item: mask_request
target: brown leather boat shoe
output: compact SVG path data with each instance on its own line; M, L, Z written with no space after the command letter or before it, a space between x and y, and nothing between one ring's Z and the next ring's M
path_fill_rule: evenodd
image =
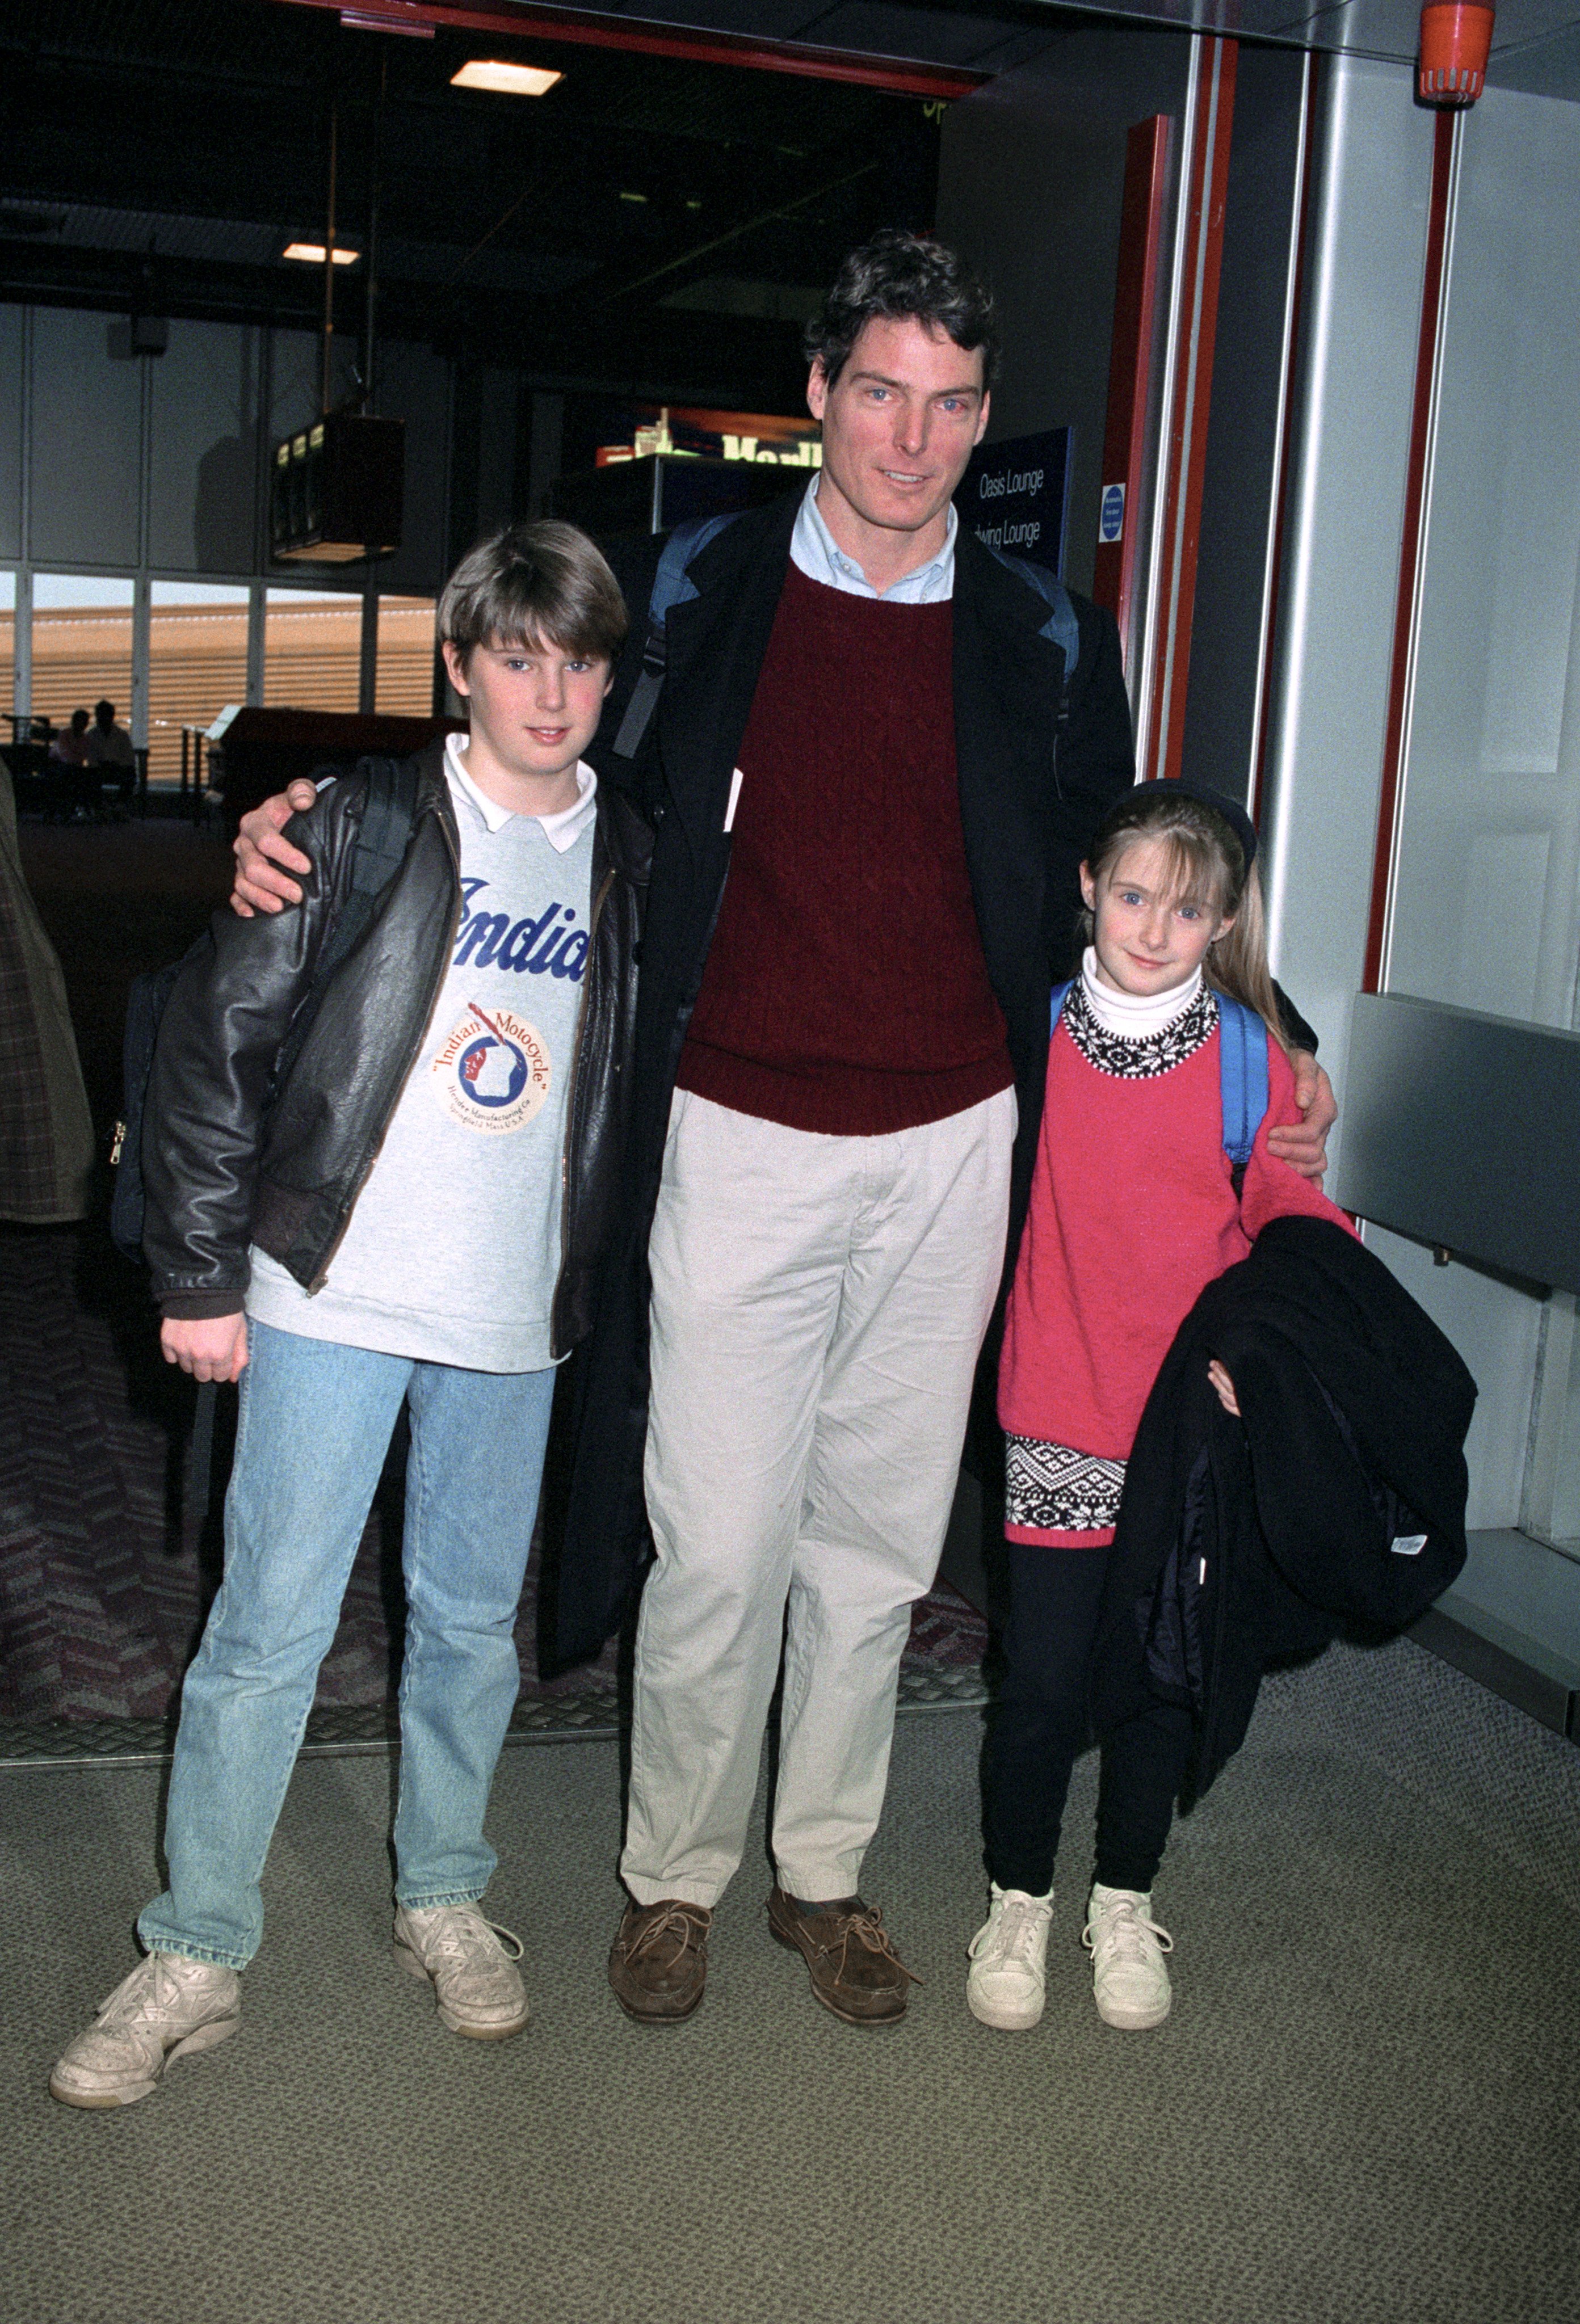
M624 2010L636 2022L653 2024L681 2022L696 2011L704 1997L707 1969L707 1944L712 1916L710 1910L680 1900L666 1899L648 1907L628 1903L612 1949L608 1967L609 1982Z
M898 2023L906 2010L910 1985L922 1980L902 1964L882 1923L881 1909L867 1907L858 1896L821 1904L802 1903L777 1886L767 1899L771 1932L779 1942L801 1953L808 1965L815 1996L832 2014L849 2024L865 2025Z

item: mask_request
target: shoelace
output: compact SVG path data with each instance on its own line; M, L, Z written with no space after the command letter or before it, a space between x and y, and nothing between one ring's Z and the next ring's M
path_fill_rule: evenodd
M973 1940L967 1950L972 1960L990 1950L1004 1960L1029 1960L1034 1950L1038 1931L1049 1916L1049 1907L1034 1898L1004 1902L1000 1911Z
M152 1952L134 1969L108 1998L97 2015L100 2026L152 2027L166 2012L184 1999L182 1984L163 1956Z
M478 1950L492 1951L491 1937L508 1960L518 1962L524 1955L524 1943L514 1932L473 1911L459 1909L432 1933L427 1948L445 1960L468 1964Z
M1082 1943L1095 1957L1100 1944L1104 1958L1126 1964L1143 1961L1148 1956L1147 1934L1156 1940L1159 1950L1167 1954L1174 1950L1172 1938L1167 1931L1126 1903L1104 1913L1102 1925L1089 1920L1083 1932Z
M924 1981L899 1958L888 1932L882 1926L882 1907L868 1907L845 1916L837 1939L840 1961L839 1974L843 1978L848 1964L848 1948L853 1939L867 1951L891 1961L910 1980L920 1986ZM818 1950L829 1955L835 1950L835 1940L818 1946Z
M652 1949L660 1938L667 1934L679 1935L682 1951L694 1942L702 1943L707 1933L710 1918L698 1908L695 1914L679 1905L670 1905L658 1917L649 1922L626 1949L626 1958L631 1960Z

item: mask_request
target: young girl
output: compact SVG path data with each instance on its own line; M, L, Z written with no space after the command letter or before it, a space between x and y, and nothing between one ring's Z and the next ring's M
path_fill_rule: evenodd
M999 2028L1029 2029L1041 2017L1055 1853L1072 1765L1086 1737L1088 1666L1128 1458L1147 1397L1177 1331L1206 1285L1240 1259L1270 1218L1292 1212L1344 1222L1318 1189L1267 1153L1268 1131L1299 1119L1268 963L1252 825L1238 805L1205 788L1166 780L1136 788L1105 818L1081 873L1090 944L1051 1038L1037 1173L1007 1314L998 1405L1007 1440L1006 1532L1011 1578L1008 1669L988 1747L984 1784L991 1913L970 1947L967 2003L978 2020ZM1189 1711L1160 1701L1104 1742L1095 1873L1085 1932L1099 2015L1115 2027L1150 2028L1169 2014L1170 1936L1152 1920L1150 1893L1193 1742ZM1268 1026L1270 1102L1237 1195L1224 1143L1216 990L1251 1007ZM1236 1411L1232 1381L1216 1363L1209 1374L1226 1409Z

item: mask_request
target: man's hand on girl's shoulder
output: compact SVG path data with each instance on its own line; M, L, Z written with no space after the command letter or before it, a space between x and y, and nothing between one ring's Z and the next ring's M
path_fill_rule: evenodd
M278 913L284 905L300 903L302 891L292 873L306 873L312 868L309 858L281 836L293 814L308 812L317 800L317 787L306 779L297 779L282 793L273 795L242 817L234 849L237 868L229 904L239 917Z
M1339 1111L1329 1077L1311 1053L1296 1050L1289 1057L1295 1083L1295 1102L1302 1116L1300 1123L1274 1127L1268 1136L1268 1152L1302 1176L1320 1185L1326 1165L1326 1138Z

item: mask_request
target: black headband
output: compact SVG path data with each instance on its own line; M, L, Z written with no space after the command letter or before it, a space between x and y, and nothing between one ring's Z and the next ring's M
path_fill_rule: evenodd
M1122 800L1115 802L1114 813L1123 810L1132 800L1156 793L1187 796L1214 810L1232 829L1241 844L1247 871L1255 860L1259 838L1254 825L1243 806L1228 797L1189 778L1169 778L1138 785Z

